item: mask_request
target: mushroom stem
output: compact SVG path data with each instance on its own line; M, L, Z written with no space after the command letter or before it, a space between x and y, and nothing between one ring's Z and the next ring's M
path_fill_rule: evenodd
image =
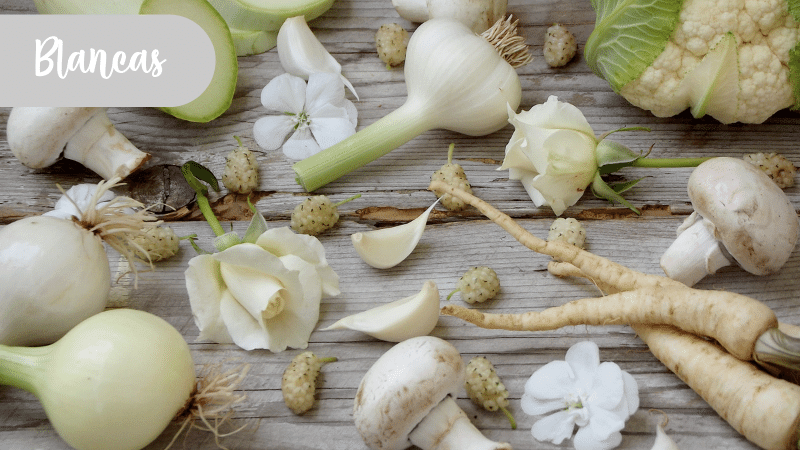
M149 159L150 155L141 151L136 147L121 133L116 130L103 108L98 108L91 117L66 144L63 155L66 158L80 163L105 179L110 179L116 177L125 178L142 164Z
M410 442L424 450L510 450L511 446L506 443L497 443L485 437L471 422L466 414L456 403L452 397L448 396L432 409L428 414L409 435Z
M665 252L660 259L660 265L667 276L688 286L692 286L709 274L713 274L721 268L733 264L722 244L717 239L714 235L714 224L694 212L679 229L678 237Z

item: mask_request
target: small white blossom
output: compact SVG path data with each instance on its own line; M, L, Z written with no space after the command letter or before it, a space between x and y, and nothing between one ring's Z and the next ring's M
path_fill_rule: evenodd
M344 85L340 75L320 72L309 75L307 84L302 78L286 73L273 78L261 92L261 101L265 108L278 114L264 117L257 120L254 125L254 138L258 145L266 150L275 150L283 146L283 152L288 158L296 160L304 159L337 143L356 132L357 111L353 103L345 97ZM285 137L291 133L287 141Z
M530 415L552 414L536 421L532 428L533 437L540 441L549 441L557 445L572 436L575 426L579 427L573 442L575 450L608 450L621 444L621 432L627 420L639 407L638 386L634 378L614 362L599 362L599 350L596 344L590 341L583 341L572 346L567 352L564 361L553 361L538 369L526 383L521 402L522 411Z

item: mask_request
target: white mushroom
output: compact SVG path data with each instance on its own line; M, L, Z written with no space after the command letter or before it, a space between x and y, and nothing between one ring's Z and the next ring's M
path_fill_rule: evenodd
M355 425L368 447L377 450L399 450L414 446L427 450L511 450L510 444L490 441L472 424L464 411L456 404L454 397L465 384L465 366L460 354L454 346L439 338L428 335L405 340L391 348L379 358L363 377L355 397L354 412Z
M507 9L507 0L392 0L393 5L400 16L409 21L419 23L424 22L431 18L450 18L460 21L477 33L481 33L489 28L498 20L504 17Z
M660 263L667 276L691 286L721 268L736 263L748 272L758 275L764 275L776 272L785 264L795 247L798 237L799 224L797 215L789 198L769 177L756 167L738 158L720 157L705 161L692 172L688 184L688 192L694 211L678 229L678 237L662 256Z
M141 151L128 141L126 137L116 130L106 113L105 108L91 107L14 107L11 111L7 124L7 138L9 147L15 156L26 166L35 169L47 167L64 158L79 162L105 179L117 177L124 178L149 159L150 155Z

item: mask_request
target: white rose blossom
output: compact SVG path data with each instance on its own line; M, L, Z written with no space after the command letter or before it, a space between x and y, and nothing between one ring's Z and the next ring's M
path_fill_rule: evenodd
M593 180L598 167L595 151L597 144L594 132L582 113L573 105L560 101L554 96L550 96L545 103L533 106L530 110L516 114L513 110L509 110L509 122L514 125L515 130L506 148L506 156L500 169L509 169L509 179L520 180L536 206L549 205L557 216L576 203Z
M185 273L186 283L195 322L200 330L198 339L222 343L234 343L245 350L262 349L279 352L289 347L303 349L307 347L309 338L318 321L320 301L323 296L339 295L338 277L327 262L322 244L313 236L297 234L286 227L266 230L253 243L245 242L237 244L217 253L200 255L192 258Z
M582 112L575 106L558 100L557 96L550 96L547 101L518 114L509 108L509 121L516 128L505 150L505 158L499 170L509 169L509 179L520 181L536 206L549 205L558 217L570 206L574 205L589 187L596 196L620 203L638 213L639 211L619 195L635 185L640 179L609 186L601 176L628 166L657 168L672 167L695 167L708 158L681 158L661 159L645 158L646 154L636 153L621 144L605 139L609 134L621 131L650 131L643 127L620 128L597 137Z
M309 75L307 84L302 78L286 73L273 78L261 92L261 102L266 109L278 114L260 118L255 122L253 131L255 140L259 146L266 150L276 150L282 146L284 154L291 159L297 160L304 159L337 143L355 133L357 121L357 110L352 102L345 98L344 84L339 74L318 72ZM291 133L287 141L286 136Z
M627 420L639 407L638 386L634 378L614 362L599 362L599 349L593 341L583 341L572 346L567 352L564 361L553 361L538 369L526 383L521 400L521 406L524 412L530 415L541 415L556 412L535 422L532 428L533 437L540 441L549 441L557 445L571 437L576 425L580 428L575 435L573 443L576 450L608 450L621 444L621 432Z

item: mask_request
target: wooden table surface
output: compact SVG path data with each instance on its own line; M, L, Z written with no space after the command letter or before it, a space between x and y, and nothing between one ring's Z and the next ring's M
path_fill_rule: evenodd
M540 309L599 293L590 283L553 277L545 270L549 258L530 252L472 208L457 214L436 208L416 250L400 266L382 271L363 264L350 244L351 233L406 223L431 204L435 197L426 189L432 172L444 163L449 143L456 143L455 160L464 166L476 194L510 215L535 234L543 238L555 216L549 208L535 208L519 182L507 179L508 171L497 171L513 128L509 126L487 137L472 138L445 131L429 131L375 162L317 191L337 200L361 193L361 197L341 207L340 225L320 236L330 263L340 277L342 294L322 301L320 322L307 347L320 356L336 356L339 360L323 367L315 408L302 416L293 415L284 405L280 390L281 374L298 349L277 353L240 350L237 346L198 342L182 274L195 253L185 242L177 256L140 275L138 290L126 276L114 284L112 304L153 312L173 324L188 340L199 369L208 363L250 363L251 369L240 389L248 398L236 408L231 425L247 428L221 441L231 449L366 449L352 422L353 397L364 372L392 345L353 331L319 331L342 317L413 294L429 279L436 282L444 298L467 268L478 264L494 267L502 282L501 294L481 308L495 312L517 312ZM592 340L601 347L601 360L616 362L639 382L641 407L626 424L620 449L648 449L653 445L656 424L669 417L667 431L682 449L754 449L698 396L651 355L628 326L570 327L551 332L525 333L483 330L450 317L442 317L432 334L452 342L467 360L479 354L490 358L511 393L511 408L520 426L512 431L503 415L479 410L462 391L457 401L487 437L512 443L514 448L573 448L570 440L559 446L534 441L529 430L536 418L524 414L518 403L526 381L542 364L563 358L566 350L577 341ZM737 156L753 152L779 151L800 167L800 114L784 110L760 125L722 125L711 119L693 119L687 112L672 118L657 118L627 103L589 70L581 55L564 68L551 69L542 58L543 34L551 22L563 22L576 34L581 50L593 27L595 15L588 0L510 0L508 10L520 19L520 28L536 59L518 70L523 87L522 110L556 96L581 108L597 134L626 126L648 126L652 132L620 133L614 138L637 151L653 147L652 156ZM153 155L147 167L197 160L221 176L225 155L235 146L234 134L257 153L262 173L256 205L272 227L287 226L291 209L307 195L294 180L291 164L280 151L263 152L252 139L253 122L265 114L259 94L268 81L283 72L275 50L240 59L239 80L232 108L210 124L189 124L148 108L109 108L110 120L137 146ZM618 173L623 179L645 178L625 197L643 211L640 215L587 194L563 216L580 218L588 231L588 250L645 273L660 274L659 257L674 239L676 228L691 211L685 187L691 169L625 169ZM399 18L389 0L337 0L329 11L310 24L315 33L337 60L358 92L359 129L401 105L406 95L402 69L388 70L375 54L374 33L382 23L398 22L412 32L414 25ZM10 154L4 129L10 108L0 108L0 226L50 209L60 194L56 186L98 181L98 177L80 165L64 160L45 170L26 169ZM781 272L759 278L732 266L702 281L697 287L735 291L766 302L784 322L800 324L800 258L796 251ZM0 448L19 450L68 448L54 432L35 397L15 388L0 386ZM216 209L236 231L246 229L244 200L224 193L214 198ZM200 244L210 249L212 232L195 211L170 224L180 236L197 232ZM193 430L176 448L216 449L211 435ZM11 14L36 13L29 0L1 0L0 12ZM178 428L173 424L148 449L163 448ZM800 190L796 186L785 191L800 209ZM112 274L120 272L119 257L111 255Z

